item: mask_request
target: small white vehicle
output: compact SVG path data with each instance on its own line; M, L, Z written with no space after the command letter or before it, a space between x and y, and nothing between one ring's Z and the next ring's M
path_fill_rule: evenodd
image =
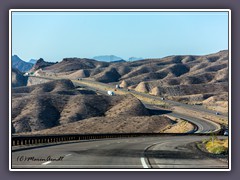
M113 96L114 94L114 92L112 91L107 91L108 95Z

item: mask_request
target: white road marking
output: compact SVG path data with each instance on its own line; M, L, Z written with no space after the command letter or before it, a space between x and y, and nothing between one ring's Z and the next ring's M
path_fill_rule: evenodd
M41 164L42 165L46 165L52 162L53 161L48 161Z
M141 161L143 168L149 168L146 163L144 158L142 157L141 156Z

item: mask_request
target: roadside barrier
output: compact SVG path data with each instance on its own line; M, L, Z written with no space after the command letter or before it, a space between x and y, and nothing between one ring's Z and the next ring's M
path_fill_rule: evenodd
M122 138L143 137L152 137L173 136L184 136L188 135L193 136L209 136L214 134L212 132L211 134L197 133L193 134L187 133L118 133L114 134L75 134L55 135L29 135L23 136L13 135L11 138L12 146L34 145L41 144L47 144L63 142L71 141L88 140L106 139L115 138ZM221 135L218 133L214 133L216 135Z

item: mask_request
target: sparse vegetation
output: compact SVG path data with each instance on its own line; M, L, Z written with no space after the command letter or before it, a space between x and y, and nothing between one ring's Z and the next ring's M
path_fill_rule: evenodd
M179 119L178 119L171 117L175 122L176 120L176 124L171 125L167 126L163 131L162 129L162 132L167 133L186 133L193 130L194 128L194 126L190 123L186 121Z
M219 139L215 136L212 136L210 139L202 141L204 142L201 143L203 143L205 148L209 153L218 154L227 154L228 152L228 139Z

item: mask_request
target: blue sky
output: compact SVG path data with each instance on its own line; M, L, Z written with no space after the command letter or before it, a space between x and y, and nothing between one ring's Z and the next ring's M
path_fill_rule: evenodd
M47 61L60 61L66 57L74 57L89 58L100 55L115 55L127 59L130 57L157 58L172 55L202 55L217 52L228 48L228 12L12 12L12 55L16 54L22 59L27 61L31 59L39 59L40 57Z

